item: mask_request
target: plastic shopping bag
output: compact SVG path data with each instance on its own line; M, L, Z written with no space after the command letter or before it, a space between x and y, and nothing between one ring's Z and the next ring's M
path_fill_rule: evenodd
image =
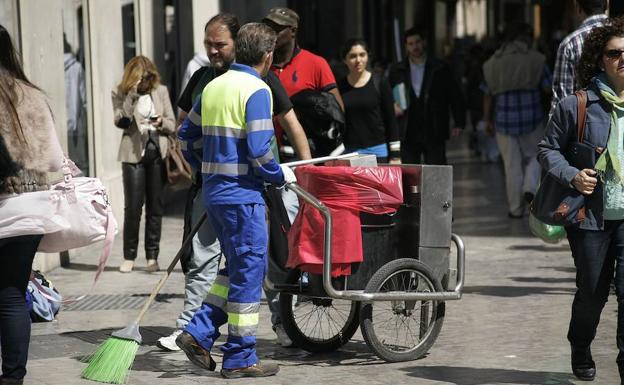
M549 225L543 222L538 219L531 213L529 216L529 227L532 234L545 242L554 244L559 243L562 239L566 238L566 232L564 227L555 225Z

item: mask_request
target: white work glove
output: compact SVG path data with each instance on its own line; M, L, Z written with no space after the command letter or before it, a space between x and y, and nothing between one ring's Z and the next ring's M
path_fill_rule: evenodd
M290 167L284 165L280 165L282 171L284 176L285 184L293 183L297 182L297 180L295 175L293 171Z

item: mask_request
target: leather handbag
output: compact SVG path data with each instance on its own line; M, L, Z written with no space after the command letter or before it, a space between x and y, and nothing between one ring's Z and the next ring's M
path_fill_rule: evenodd
M585 218L585 196L571 186L566 186L545 171L544 171L536 194L530 206L530 213L536 218L548 225L568 226L582 222ZM577 101L577 140L571 144L564 155L572 166L581 169L594 167L598 150L595 146L583 141L586 116L587 95L585 91L576 91Z
M84 177L73 177L68 159L65 158L62 169L64 176L62 181L52 185L48 193L48 198L52 208L54 216L65 221L67 226L59 231L44 234L37 251L46 252L58 252L86 246L102 240L106 241L104 247L105 251L111 247L117 228L117 223L112 212L112 208L107 196L106 190L99 179Z
M192 177L192 168L184 158L178 141L172 135L167 135L168 146L167 153L165 160L165 167L167 178L167 182L172 185L176 185L181 184L181 185L190 184Z

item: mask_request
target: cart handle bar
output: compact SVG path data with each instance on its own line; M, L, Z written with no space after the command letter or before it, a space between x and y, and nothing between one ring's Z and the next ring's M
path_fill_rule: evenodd
M281 165L290 167L294 167L311 164L321 163L333 160L337 160L342 159L354 157L360 155L356 152L351 153L333 156L327 156L315 158L304 160L295 161L286 163L281 163Z
M289 183L288 188L295 192L298 196L321 212L325 219L324 228L323 284L323 287L328 296L335 299L342 299L354 301L386 301L397 300L401 301L420 300L434 300L441 301L461 299L464 284L465 268L465 248L463 240L456 234L451 234L451 240L455 243L457 250L457 282L454 291L435 292L425 293L400 292L366 293L361 290L336 290L333 286L331 281L332 241L332 218L330 210L318 199L295 183ZM272 286L270 281L265 281L266 286Z

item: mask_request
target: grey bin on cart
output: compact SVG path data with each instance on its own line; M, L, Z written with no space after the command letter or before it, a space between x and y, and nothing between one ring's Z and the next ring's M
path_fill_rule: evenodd
M449 278L452 213L452 182L453 178L451 166L426 165L402 165L404 203L394 216L362 214L362 238L365 261L353 267L353 274L346 278L346 288L354 290L363 289L375 272L385 264L397 258L416 258L431 268L438 279L443 283L443 287L447 286ZM336 287L345 287L338 283Z

